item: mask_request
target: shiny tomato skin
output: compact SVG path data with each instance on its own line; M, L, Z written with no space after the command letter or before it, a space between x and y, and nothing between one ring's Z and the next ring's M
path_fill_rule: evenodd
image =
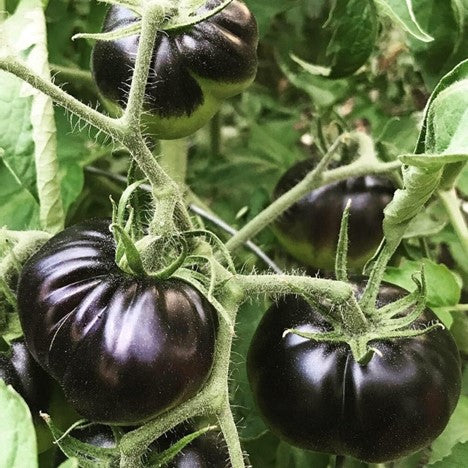
M144 124L147 132L160 139L182 138L201 128L217 111L225 99L241 92L254 80L257 68L257 53L258 33L255 18L243 2L235 0L220 12L201 22L183 29L161 31L156 38L150 72L146 89ZM135 35L112 41L98 41L93 49L92 66L94 79L101 93L108 99L121 107L126 107L140 36ZM130 25L140 19L132 11L120 6L112 5L104 21L103 32L110 32ZM219 5L221 0L210 0L197 13L203 14Z
M315 309L302 299L295 296L287 296L270 307L263 317L252 340L247 359L248 376L255 401L266 423L273 433L295 446L314 451L350 456L369 463L380 463L400 458L426 447L443 431L457 403L461 385L461 369L459 353L452 337L447 330L439 328L418 337L395 340L376 340L369 344L383 355L375 353L368 364L360 365L354 360L347 344L311 341L290 333L283 338L283 331L292 328L311 332L330 331L330 326ZM384 284L380 289L379 302L382 306L403 296L403 289ZM436 320L434 313L427 308L414 325L421 327Z
M383 237L382 225L384 208L391 201L395 188L391 181L381 176L369 176L349 178L339 182L329 184L310 192L291 207L274 223L273 228L278 239L287 252L300 262L310 267L328 272L333 271L342 215L348 200L351 200L348 234L349 238L348 261L350 269L359 271L378 247ZM274 190L273 198L276 199L302 180L308 172L316 166L315 160L304 160L291 167L279 181Z
M11 343L10 349L6 352L0 353L0 377L7 385L11 385L21 396L25 400L34 416L38 416L40 410L45 411L49 403L51 388L49 377L36 362L31 355L22 339L17 339Z
M45 370L57 380L63 389L67 400L80 415L90 420L115 424L135 424L143 422L195 395L207 379L213 364L217 318L215 310L194 288L179 280L159 281L131 276L120 270L115 263L115 241L109 230L109 220L91 220L68 228L52 238L26 262L20 278L18 290L18 307L26 343L33 356Z

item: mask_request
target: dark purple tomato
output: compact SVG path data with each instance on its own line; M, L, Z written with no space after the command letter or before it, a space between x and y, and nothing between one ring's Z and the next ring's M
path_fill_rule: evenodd
M205 20L189 27L159 32L155 42L150 74L147 81L145 108L145 125L149 133L161 139L172 139L187 136L203 126L219 109L224 99L238 94L252 82L256 75L258 33L255 19L245 4L239 0L235 0L220 12ZM98 41L93 49L92 64L93 76L98 87L104 96L124 108L127 101L140 37L135 35L112 41ZM103 32L110 32L130 25L140 19L133 11L115 5L110 8L103 25ZM204 14L220 5L222 0L209 0L196 14Z
M19 339L12 342L9 351L0 353L0 377L7 385L11 385L21 396L25 400L34 416L38 416L39 411L45 411L49 403L51 391L51 387L48 375L37 364L29 352L23 340Z
M348 233L349 237L348 261L350 269L359 270L375 252L383 237L382 225L384 208L392 200L395 187L387 178L373 176L351 178L324 186L310 192L284 213L272 227L278 239L287 252L300 262L315 269L330 271L334 269L335 257L342 215L349 198L351 202ZM315 160L304 160L289 169L278 182L273 195L275 199L282 195L303 179L316 165Z
M284 330L293 328L307 332L324 332L332 328L316 310L303 299L296 296L287 296L270 307L262 319L252 340L247 359L248 376L255 401L267 425L278 437L298 447L319 452L350 456L369 463L380 463L400 458L426 447L444 430L459 398L461 383L460 357L454 341L448 330L438 328L420 336L402 339L372 341L370 345L377 351L366 365L355 362L348 344L312 341L291 333L283 337ZM401 288L383 284L378 300L380 307L399 298L405 293ZM438 319L433 312L427 308L413 326L423 327ZM364 283L357 286L357 294L361 294Z
M200 389L208 377L213 363L217 320L216 311L194 288L179 280L158 281L153 279L130 276L119 269L115 262L115 241L109 230L109 220L92 220L70 227L49 240L24 266L18 286L18 308L26 342L31 353L44 369L57 380L63 389L66 399L79 414L90 420L115 424L136 424L146 421L194 396Z
M169 462L164 465L165 468L230 468L228 451L222 435L218 432L212 431L199 436L187 445ZM107 448L111 448L116 446L115 438L110 427L102 425L97 425L81 429L74 430L71 435L83 442L100 447ZM197 430L187 424L183 424L166 433L150 445L149 450L145 455L150 465L153 458L187 435Z

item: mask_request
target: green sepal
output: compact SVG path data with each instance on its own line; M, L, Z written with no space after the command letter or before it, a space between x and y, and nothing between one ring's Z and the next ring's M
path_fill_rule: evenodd
M151 468L156 468L164 466L172 460L189 444L194 440L200 436L208 432L217 428L217 426L209 426L192 433L185 436L166 450L150 458L148 466Z
M72 40L81 39L89 39L103 41L114 41L138 34L141 32L141 22L137 22L128 26L118 29L114 31L103 33L79 33L72 36Z
M66 433L63 432L54 425L49 415L40 413L49 428L57 444L65 455L70 458L74 457L78 459L80 467L87 468L109 468L116 465L120 457L120 452L118 448L103 448L82 442Z
M119 265L123 270L135 275L140 276L146 276L146 274L139 251L137 249L133 240L129 235L120 225L116 224L112 224L111 226L117 239L118 239L118 243L121 242L125 251L125 263L123 261L124 257L121 258Z
M212 17L220 12L230 4L234 0L224 0L221 4L205 13L199 15L195 15L193 10L193 6L186 9L180 7L176 14L172 16L167 22L163 23L161 28L163 31L167 31L187 28L202 22Z
M347 282L348 280L347 264L348 244L349 243L348 234L349 216L351 204L351 198L347 202L345 209L342 216L336 255L335 264L335 273L337 281L342 281Z

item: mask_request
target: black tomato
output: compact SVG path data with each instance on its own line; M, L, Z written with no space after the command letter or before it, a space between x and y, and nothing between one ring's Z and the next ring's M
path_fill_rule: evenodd
M227 448L221 433L213 431L201 435L185 446L171 461L164 465L165 468L228 468L229 464L229 456ZM93 426L74 430L71 435L83 442L103 448L111 448L116 446L115 438L109 426L97 425ZM192 426L185 424L181 424L172 430L164 434L149 446L149 450L146 455L151 465L152 458L176 443L182 438L196 430Z
M45 411L48 405L51 392L51 387L48 375L37 364L29 352L23 340L19 339L12 342L9 351L0 354L0 377L7 385L11 385L22 397L25 400L34 416L38 416L40 410Z
M257 405L266 423L273 433L295 446L314 451L351 456L369 463L380 463L400 458L427 446L443 431L456 405L460 393L461 375L459 353L452 337L446 329L438 328L417 337L394 340L376 340L369 343L377 351L367 365L360 365L354 359L347 344L312 341L293 334L283 335L284 330L292 328L308 332L330 331L330 326L315 309L304 300L294 296L287 296L270 307L262 319L252 340L247 361L249 382ZM403 289L383 284L377 301L382 306L403 296ZM413 326L421 328L437 319L434 313L427 308ZM362 291L362 283L358 288L357 295Z
M300 262L315 269L333 271L342 215L348 200L351 199L351 203L348 232L349 238L348 261L350 269L359 270L373 254L383 238L382 224L384 207L392 200L395 187L388 179L376 176L365 176L363 177L351 178L324 186L310 192L284 213L273 226L276 236L287 252ZM314 160L304 160L296 164L285 173L276 186L273 196L276 199L302 180L307 173L315 167Z
M116 424L136 424L147 420L195 395L207 379L213 364L217 318L215 310L194 288L179 280L159 281L131 276L120 270L115 263L115 243L107 220L92 220L68 228L52 238L26 262L20 278L18 290L18 307L26 343L33 356L47 372L57 380L63 389L67 400L78 413L91 420Z
M146 89L146 110L145 125L149 133L161 139L172 139L187 136L203 126L216 113L224 99L236 95L246 88L255 78L257 63L256 49L258 40L256 21L244 3L238 0L234 0L223 10L202 22L186 28L159 32L155 43L150 73ZM136 35L113 41L98 41L94 48L92 59L92 70L97 86L105 97L123 107L127 101L140 36ZM134 12L120 6L111 6L104 22L103 32L109 32L130 25L139 19ZM210 0L196 13L201 15L218 6L222 0Z

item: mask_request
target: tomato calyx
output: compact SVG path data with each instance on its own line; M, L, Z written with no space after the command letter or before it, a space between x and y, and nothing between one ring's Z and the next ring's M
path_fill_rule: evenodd
M443 324L436 321L417 328L413 326L426 308L426 298L427 294L424 277L424 271L422 271L420 279L413 275L413 280L417 286L416 291L380 308L375 307L365 313L361 309L358 301L355 306L340 308L341 321L338 317L332 318L326 313L333 329L323 332L310 332L294 328L284 330L283 339L292 334L318 342L341 343L348 343L354 358L360 365L367 365L376 352L380 356L381 352L371 345L373 341L388 340L395 340L415 337L429 333L437 328L445 328ZM353 328L349 324L353 322L352 317L361 315L365 316L365 322L359 320Z

